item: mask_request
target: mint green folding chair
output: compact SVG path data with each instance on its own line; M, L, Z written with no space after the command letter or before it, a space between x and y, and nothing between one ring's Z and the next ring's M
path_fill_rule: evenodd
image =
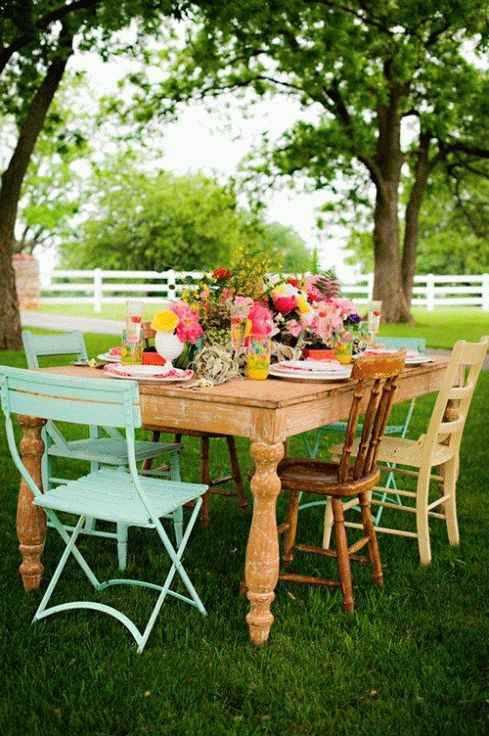
M343 421L338 421L322 427L315 431L304 435L304 443L306 451L311 458L316 458L319 452L322 438L326 432L346 433L347 423ZM377 341L386 348L398 350L405 348L409 350L416 350L422 353L426 352L426 342L425 338L379 337ZM386 428L384 434L392 436L406 437L415 407L415 399L413 398L408 405L407 411L401 424L389 424ZM394 472L389 472L382 494L375 493L372 495L379 496L382 502L388 501L403 505L400 496L394 492L397 488ZM299 506L300 510L317 506L324 506L328 501L321 500L306 503ZM384 507L380 505L374 518L375 524L379 524ZM363 424L359 423L357 427L357 435L363 431ZM393 494L388 493L389 488L393 490Z
M14 462L33 495L35 504L44 509L50 522L65 542L66 547L33 619L37 621L58 612L76 609L91 609L113 616L125 626L135 639L139 653L143 651L162 605L168 595L197 608L205 616L206 611L182 563L182 557L202 504L201 496L209 489L206 485L150 478L137 474L135 429L141 427L141 419L138 386L135 382L99 379L86 380L0 366L0 390L8 443ZM124 428L129 471L114 468L102 468L42 493L23 463L15 441L12 414L30 415L56 421L83 424L94 422L100 426ZM76 546L86 517L133 526L155 529L172 563L169 571L162 585L134 579L110 579L104 582L99 580ZM115 608L92 601L76 601L47 607L70 554L75 558L95 590L102 591L111 586L126 585L145 587L160 593L144 630L139 630L130 618ZM181 513L183 504L192 501L196 503L177 549L172 544L161 521ZM58 516L58 512L67 512L79 516L71 537ZM171 586L177 574L189 595L172 590Z
M117 429L107 426L99 427L90 422L88 438L68 441L53 421L48 421L43 430L43 437L47 450L43 458L42 469L43 490L48 490L54 486L65 483L66 479L53 474L52 461L55 457L89 462L92 472L103 466L128 467L127 445L124 438ZM87 361L88 357L83 335L79 332L64 333L44 335L36 335L28 331L22 331L22 337L28 368L35 369L40 367L39 361L41 357L62 357L72 356L78 361ZM154 471L145 473L180 480L180 445L176 443L137 441L135 445L135 454L137 462L151 460L163 454L168 456L168 471ZM116 540L119 569L124 571L127 561L128 528L120 522L114 532L96 530L94 519L87 518L82 533ZM182 530L181 519L175 518L175 532L177 543L181 540ZM67 526L68 532L73 530L72 526Z

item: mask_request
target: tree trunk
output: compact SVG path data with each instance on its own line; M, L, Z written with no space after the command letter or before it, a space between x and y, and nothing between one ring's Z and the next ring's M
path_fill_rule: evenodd
M375 158L375 172L376 197L374 213L374 284L373 297L382 301L382 312L384 321L393 322L410 321L411 317L404 296L401 277L401 256L400 252L398 211L400 178L403 161L400 138L401 122L399 103L401 91L391 80L390 62L386 62L385 71L386 79L389 80L390 94L388 104L379 107L377 111L378 132L377 147Z
M429 153L431 134L422 132L420 136L413 183L406 208L404 239L402 261L402 284L406 303L410 309L412 298L412 294L416 269L416 253L418 237L419 219L422 204L426 191L430 169Z
M401 262L399 246L398 197L398 184L388 184L384 182L383 186L377 189L377 193L374 214L374 279L373 298L382 301L382 312L384 321L393 323L409 321L411 317L405 301L401 277Z
M18 141L8 166L1 177L0 196L0 303L2 307L2 318L0 322L0 349L17 349L21 347L20 328L20 319L18 307L14 273L11 261L13 249L14 231L22 185L36 142L45 120L46 115L63 75L71 49L71 38L63 37L62 42L61 55L52 62L42 83L33 97L28 113L20 130Z

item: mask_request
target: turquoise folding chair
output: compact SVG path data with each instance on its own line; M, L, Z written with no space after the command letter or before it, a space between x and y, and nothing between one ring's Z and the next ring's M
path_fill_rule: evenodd
M338 421L320 428L314 432L304 435L304 443L306 451L311 458L316 458L319 452L321 440L325 433L329 432L346 433L347 423L343 421ZM422 338L409 338L381 337L376 341L386 348L399 350L403 348L410 350L416 350L422 353L426 351L426 340ZM404 439L407 434L415 407L414 397L409 403L407 411L401 424L389 424L386 428L384 434L398 436ZM382 502L389 501L402 505L401 497L394 492L397 488L394 473L390 472L387 478L384 491L380 496ZM300 510L317 506L324 506L327 501L321 500L300 505ZM384 507L380 505L374 519L377 526L379 524ZM357 434L361 434L364 426L359 422L357 429ZM388 488L394 491L393 495L388 494Z
M196 607L205 616L206 611L181 562L191 532L202 504L201 496L209 489L206 485L150 478L137 474L135 429L141 427L141 418L138 386L136 382L99 379L87 380L0 366L0 390L8 443L14 462L34 497L33 502L44 509L49 520L65 542L66 547L33 619L38 620L58 612L76 609L91 609L113 616L125 626L135 639L139 653L143 651L162 605L168 595ZM85 424L93 422L101 426L124 428L129 471L114 468L102 468L42 493L23 463L17 448L11 414L31 415L55 421ZM162 585L134 579L110 579L101 583L75 544L87 517L133 526L155 529L172 563L169 571ZM47 607L70 554L75 558L95 590L102 591L111 586L128 585L145 587L160 592L144 630L140 631L130 618L115 608L92 601L77 601ZM174 548L160 520L182 512L182 506L192 500L195 504L181 542ZM80 517L70 537L58 516L58 512L67 512ZM177 573L189 595L184 595L170 588Z
M90 422L88 438L68 441L53 421L48 421L43 431L43 439L48 450L43 457L42 470L43 490L48 490L54 486L65 483L66 479L52 475L52 458L55 457L90 462L91 471L94 471L105 465L121 467L128 467L127 445L124 438L117 429L108 426L102 427L95 426ZM44 335L36 335L28 331L22 331L22 337L28 368L38 369L40 357L71 356L80 361L88 360L87 352L83 336L80 332L76 332ZM168 454L169 471L157 474L175 480L180 480L180 466L179 461L180 445L176 443L158 443L146 441L137 441L135 445L135 455L138 462L153 459L163 454ZM127 551L128 529L123 523L118 524L116 533L96 530L94 520L88 517L81 533L117 540L117 549L119 569L125 570L127 562ZM178 543L182 535L181 520L175 519L175 532ZM68 531L72 531L72 527L68 526ZM105 435L101 437L101 429Z

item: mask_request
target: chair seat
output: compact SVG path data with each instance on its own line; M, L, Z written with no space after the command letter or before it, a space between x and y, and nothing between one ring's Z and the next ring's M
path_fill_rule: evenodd
M101 469L49 491L34 500L35 504L42 507L107 521L120 522L144 527L149 524L148 514L132 482L130 475L122 470L110 469ZM167 516L186 503L204 494L207 489L206 485L148 478L140 476L140 483L155 516L160 517Z
M291 458L283 460L279 465L277 472L281 480L283 489L297 491L341 497L346 496L353 496L371 489L379 482L380 471L376 470L368 476L356 481L351 478L341 483L338 480L339 464L306 458L302 459Z
M111 465L127 465L128 460L126 438L91 438L66 442L68 449L60 445L53 445L48 448L48 454L53 456L64 457L81 460L88 460L102 464ZM179 449L179 443L157 443L149 441L139 441L135 443L135 461L140 461L158 456L166 452Z
M381 441L377 458L377 461L393 463L419 468L423 464L422 455L423 446L422 437L419 441L400 438L384 437ZM453 456L453 451L448 445L437 444L434 448L431 459L431 465L436 466L440 465L450 460ZM359 438L354 443L352 454L356 455L359 444Z

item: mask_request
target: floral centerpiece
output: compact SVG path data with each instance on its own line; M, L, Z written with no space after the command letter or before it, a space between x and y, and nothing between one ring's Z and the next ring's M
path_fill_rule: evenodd
M168 308L155 314L151 323L151 327L155 332L155 349L166 360L170 362L177 359L185 350L189 351L189 346L195 346L204 333L199 320L199 313L184 301L173 301Z
M321 350L321 357L328 357L324 354L326 350L332 351L339 341L352 342L355 325L360 323L361 319L354 304L350 300L339 297L340 285L334 273L330 271L323 274L301 277L291 277L284 280L279 277L272 277L269 289L269 299L278 333L275 339L277 343L290 347L298 358L299 353L306 351Z
M271 264L262 256L255 256L242 252L232 270L220 267L205 275L197 285L189 287L183 294L182 298L186 308L172 309L181 320L181 329L190 329L191 338L198 337L201 352L213 347L209 355L213 362L213 371L224 375L227 371L218 371L215 364L216 356L223 356L226 351L234 356L234 363L228 370L234 372L243 368L243 353L250 350L252 335L262 336L252 344L271 345L272 355L277 359L299 357L312 350L334 350L338 345L351 344L361 319L354 304L340 296L340 284L334 272L330 271L315 275L285 277L269 274ZM266 353L265 347L259 354L262 359ZM178 336L178 326L173 329ZM187 335L186 341L193 342Z

